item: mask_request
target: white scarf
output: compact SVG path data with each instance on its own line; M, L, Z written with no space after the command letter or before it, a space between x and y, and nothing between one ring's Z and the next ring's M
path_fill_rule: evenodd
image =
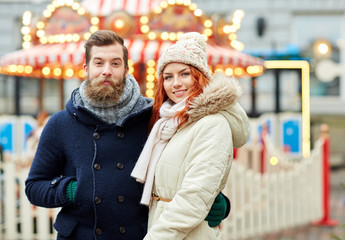
M160 115L160 119L154 125L143 149L135 166L131 174L131 176L135 178L139 182L145 183L141 200L140 204L149 205L151 199L153 183L154 179L155 167L160 156L165 146L175 133L177 131L178 125L177 119L174 118L177 112L181 111L185 106L186 99L175 105L171 100L169 100L163 103L159 111Z

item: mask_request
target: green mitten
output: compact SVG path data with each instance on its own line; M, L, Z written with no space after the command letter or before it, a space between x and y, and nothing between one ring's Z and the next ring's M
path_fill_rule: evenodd
M227 209L227 202L224 196L220 193L219 193L216 198L210 210L210 211L205 219L210 227L214 227L218 226L225 217Z
M77 181L72 180L72 182L71 180L67 186L66 191L66 196L69 202L73 203L74 201L75 194L77 186Z

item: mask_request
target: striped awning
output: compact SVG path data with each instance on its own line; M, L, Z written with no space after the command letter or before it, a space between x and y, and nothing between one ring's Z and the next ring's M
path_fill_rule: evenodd
M5 55L0 58L0 66L3 67L13 64L18 65L30 65L33 67L41 67L47 64L57 64L61 66L68 64L78 65L84 63L84 42L80 42L78 43L49 44L33 46L29 49L16 51ZM244 68L253 65L259 65L263 66L263 60L227 47L220 46L212 44L208 44L207 51L209 65L228 65L239 66ZM173 42L167 41L158 41L134 39L130 40L126 39L125 42L129 52L129 57L134 63L139 62L145 62L149 60L158 60L164 50L174 43Z
M207 49L208 63L213 66L218 65L232 65L236 66L245 67L253 65L258 65L263 66L264 64L263 60L227 47L212 44L208 44ZM174 42L166 41L132 40L126 40L125 43L129 50L129 57L132 61L137 62L145 62L151 59L158 60L162 53Z
M143 15L147 14L152 10L159 5L162 0L83 0L80 5L88 12L93 15L100 16L108 16L111 12L116 11L122 10L127 12L133 15Z
M77 43L50 44L37 45L32 47L28 49L23 50L19 50L5 55L0 58L0 65L2 67L14 64L17 65L29 65L33 67L39 67L49 63L55 63L63 66L69 63L69 64L78 65L84 61L84 42Z

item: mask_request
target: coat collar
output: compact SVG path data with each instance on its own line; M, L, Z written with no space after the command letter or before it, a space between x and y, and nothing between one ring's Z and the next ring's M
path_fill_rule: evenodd
M190 122L193 122L205 116L215 114L230 107L236 103L239 97L242 93L241 87L238 82L235 78L230 78L223 74L218 73L213 75L211 80L209 84L205 87L203 92L199 96L195 97L188 112Z
M189 111L188 112L189 117L187 125L196 121L208 115L211 115L219 113L225 117L228 122L231 129L233 142L233 147L240 147L248 141L250 131L249 130L249 122L247 114L237 101L243 92L236 78L230 78L223 74L219 73L213 75L211 81L204 89L203 93L194 98Z

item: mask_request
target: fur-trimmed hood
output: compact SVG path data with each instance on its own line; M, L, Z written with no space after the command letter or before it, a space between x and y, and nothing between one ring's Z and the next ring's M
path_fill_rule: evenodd
M189 123L194 122L208 115L219 113L223 115L228 120L232 133L233 143L235 148L240 147L246 143L249 137L249 123L247 115L242 107L238 104L238 98L242 95L242 90L238 82L235 78L231 78L221 73L217 73L212 76L210 83L204 89L203 93L196 97L194 99L188 112L189 118Z

